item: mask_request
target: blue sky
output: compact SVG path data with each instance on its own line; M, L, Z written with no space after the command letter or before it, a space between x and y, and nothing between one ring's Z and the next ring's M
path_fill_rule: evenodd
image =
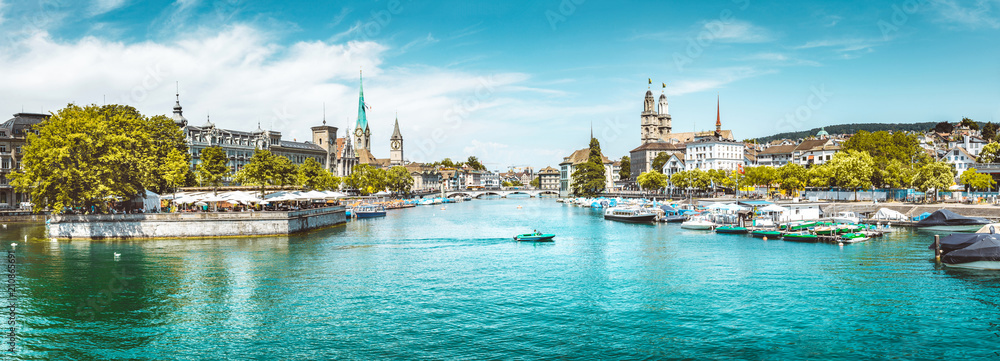
M722 97L722 123L741 139L840 123L956 121L965 115L979 121L1000 121L1000 0L923 0L919 1L763 2L751 0L693 2L568 0L495 2L389 0L316 4L310 1L151 1L109 0L71 2L67 0L0 1L0 76L8 83L0 92L0 111L53 111L69 103L125 102L151 115L171 112L175 82L179 82L186 118L201 125L210 113L213 123L236 129L253 129L258 122L302 141L323 117L342 129L355 124L358 68L363 68L375 156L386 157L393 119L398 112L408 160L427 161L476 155L495 170L512 165L556 166L565 155L585 146L592 124L607 156L617 159L639 144L639 114L650 77L654 93L667 93L675 132L713 128L716 96Z

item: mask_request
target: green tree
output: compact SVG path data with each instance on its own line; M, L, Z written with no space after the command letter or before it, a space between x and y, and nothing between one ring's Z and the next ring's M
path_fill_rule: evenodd
M855 199L857 199L857 190L872 187L872 176L874 173L874 162L871 155L864 152L851 150L836 153L828 163L833 173L833 180L836 185L841 187L855 190Z
M779 188L787 192L791 195L797 194L797 191L804 189L807 181L807 172L805 168L798 164L793 163L789 163L777 169L778 179L780 183Z
M357 189L363 195L367 195L379 192L385 190L387 186L387 175L385 170L374 167L368 164L358 164L352 168L352 174L344 180L344 184L350 188Z
M297 168L287 157L281 156L275 156L273 165L274 169L273 170L276 182L278 186L300 185L298 181L298 173Z
M710 189L712 180L710 175L706 172L696 168L689 171L691 183L692 187L698 190L706 191Z
M934 189L935 201L937 200L937 192L950 186L954 181L954 172L951 166L944 162L931 162L921 167L915 176L914 185L917 190L924 192Z
M997 184L995 180L989 174L978 173L975 168L969 168L960 175L960 180L963 185L974 190L988 190Z
M832 187L835 183L833 170L829 163L825 163L820 165L816 165L809 168L806 175L808 185L813 187L822 188L827 188Z
M876 168L875 171L880 174L881 183L875 185L878 186L894 188L899 188L908 187L911 183L913 181L914 171L911 164L905 164L897 160L892 160L883 168Z
M406 193L410 191L414 182L413 178L405 167L401 166L393 166L387 173L387 186L390 191L398 193Z
M994 141L985 145L981 151L977 159L977 163L995 163L1000 162L1000 144Z
M747 184L758 186L765 186L767 194L770 194L770 189L773 184L778 181L778 172L775 168L768 166L760 166L754 167L745 168Z
M604 191L606 184L605 179L605 168L603 164L603 159L599 142L596 138L592 138L590 142L589 156L587 161L576 166L576 170L572 173L572 186L573 192L576 196L589 197L593 197L598 195Z
M637 179L637 183L642 189L649 190L658 190L664 188L668 184L668 180L667 176L661 173L654 170L650 170L652 171L641 173Z
M874 162L881 166L886 166L890 160L897 160L907 163L918 161L923 164L931 160L920 146L916 135L911 135L901 132L890 133L885 131L872 132L860 131L843 144L842 151L859 151L867 153L872 157Z
M223 183L223 179L230 174L230 168L227 166L228 160L226 153L221 147L216 146L203 149L200 156L201 163L197 167L197 174L200 184L204 186L213 188L213 193L217 195L217 188Z
M679 189L687 189L692 186L692 182L691 175L690 171L680 171L673 174L670 178L670 184Z
M477 157L473 156L469 156L466 162L464 163L467 165L473 170L485 171L486 167L481 163L480 162Z
M960 123L961 126L964 126L969 128L970 129L975 130L979 130L980 128L978 123L969 118L965 117L964 116Z
M456 164L449 158L444 158L440 163L441 165L445 167L452 168L456 167Z
M327 188L329 181L330 173L317 161L313 158L307 158L298 168L298 179L297 183L302 185L311 190L321 190Z
M954 126L951 123L947 122L940 122L935 125L935 126L933 130L938 133L944 133L949 134L954 130Z
M540 178L539 176L535 176L530 183L529 183L531 187L536 188L540 188Z
M659 172L662 172L663 166L668 162L670 158L670 153L662 152L657 154L654 158L652 162L652 170Z
M983 139L987 141L991 141L995 140L996 134L998 129L998 125L991 122L989 122L982 126L981 133Z
M176 189L186 183L188 174L190 173L190 166L189 155L185 152L173 148L168 154L163 164L162 168L163 172L162 176L169 188L176 194Z
M259 186L261 196L264 196L266 186L276 184L273 170L274 156L269 150L257 149L254 153L248 163L243 166L234 176L234 182L244 185L253 186Z
M631 162L629 156L623 156L620 162L619 178L623 180L631 178Z

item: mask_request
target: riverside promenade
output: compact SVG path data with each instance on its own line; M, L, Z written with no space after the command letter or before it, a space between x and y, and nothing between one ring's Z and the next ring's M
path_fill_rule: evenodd
M346 223L345 206L332 206L291 211L233 212L199 212L97 215L53 215L46 221L49 237L59 239L129 239L174 238L236 237L288 235Z

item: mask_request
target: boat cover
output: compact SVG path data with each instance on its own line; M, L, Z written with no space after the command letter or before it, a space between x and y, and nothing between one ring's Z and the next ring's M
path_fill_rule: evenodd
M980 261L1000 261L1000 240L993 238L988 238L979 241L967 247L945 254L942 258L942 262L950 264L959 264Z
M664 205L665 206L660 206L660 210L661 208L667 215L675 213L678 213L678 211L674 208L673 207Z
M998 239L996 234L978 233L953 233L953 234L940 238L941 248L944 254L956 250L965 248L982 240L989 239ZM934 250L933 240L928 248Z
M980 225L990 224L989 220L983 218L969 217L965 217L946 209L941 209L936 211L926 218L920 221L915 225L918 227L943 226Z
M884 220L905 220L908 218L904 214L894 210L886 208L880 208L876 214L872 216L873 219Z

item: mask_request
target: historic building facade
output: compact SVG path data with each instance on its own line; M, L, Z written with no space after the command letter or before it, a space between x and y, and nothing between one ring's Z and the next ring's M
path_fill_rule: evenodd
M282 134L277 131L261 129L259 124L255 131L243 131L218 128L207 116L205 124L198 126L191 125L183 115L183 110L179 102L178 93L172 118L182 131L191 157L191 166L195 167L201 163L200 156L203 150L210 147L221 147L228 157L228 165L233 173L238 172L248 163L257 149L268 150L275 155L287 157L293 164L301 164L310 158L314 159L329 171L335 149L330 143L336 139L337 128L325 124L312 128L312 136L315 143L311 141L302 142L282 140Z
M29 194L16 192L10 184L9 174L20 168L20 163L23 156L22 148L26 143L27 134L33 132L32 127L49 118L49 114L23 113L15 113L12 118L0 124L0 209L18 208L22 202L30 202Z

